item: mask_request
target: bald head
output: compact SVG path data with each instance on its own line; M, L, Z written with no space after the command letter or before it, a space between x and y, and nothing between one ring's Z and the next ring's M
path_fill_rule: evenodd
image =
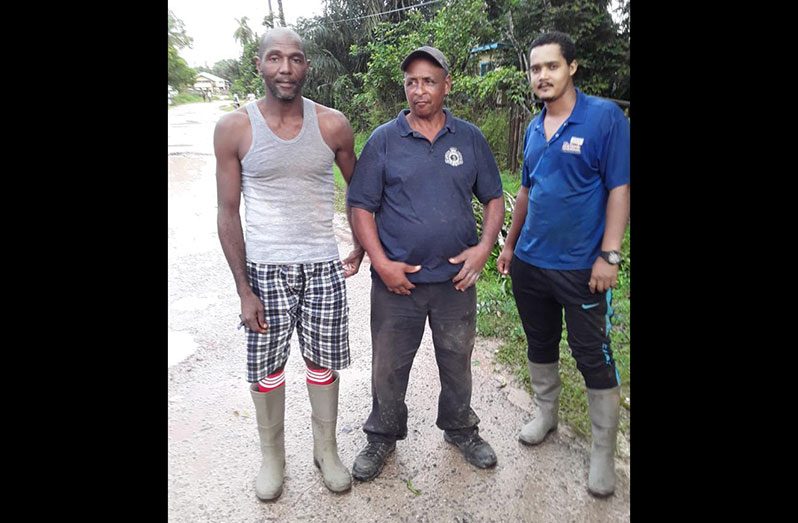
M285 43L296 44L304 54L304 44L301 37L294 31L285 27L272 28L264 34L260 41L258 49L258 58L263 59L266 50L278 43Z

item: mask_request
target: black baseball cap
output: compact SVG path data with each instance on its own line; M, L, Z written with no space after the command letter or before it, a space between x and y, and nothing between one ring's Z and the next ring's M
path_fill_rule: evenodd
M449 64L442 52L435 48L430 46L423 46L416 49L407 55L401 64L401 70L405 71L410 62L414 59L420 56L427 57L444 69L445 73L449 75Z

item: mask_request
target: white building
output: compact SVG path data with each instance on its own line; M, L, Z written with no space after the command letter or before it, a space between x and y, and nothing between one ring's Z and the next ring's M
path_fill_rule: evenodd
M214 93L227 92L230 86L230 82L222 78L207 72L199 72L192 87L196 90L207 91L209 90Z

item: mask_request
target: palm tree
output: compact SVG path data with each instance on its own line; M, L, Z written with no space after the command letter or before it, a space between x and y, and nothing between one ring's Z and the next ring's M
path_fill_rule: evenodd
M247 23L248 17L245 16L240 19L237 18L235 19L239 26L236 30L233 35L236 41L240 42L241 44L245 46L254 40L254 33L249 27Z
M184 23L181 19L177 18L171 10L168 10L168 44L178 49L186 47L192 48L193 39L186 34Z

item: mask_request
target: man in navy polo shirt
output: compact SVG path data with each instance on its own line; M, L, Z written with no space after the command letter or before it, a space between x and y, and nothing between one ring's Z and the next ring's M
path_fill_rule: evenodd
M545 103L543 111L529 124L525 137L522 184L516 199L512 225L497 264L500 272L511 275L515 300L528 342L528 366L535 395L536 417L521 428L520 441L530 445L538 444L557 426L560 388L559 351L564 307L570 350L586 383L592 429L592 445L588 483L589 493L606 497L615 491L614 455L619 414L620 380L610 346L611 290L617 283L621 244L629 216L630 191L629 125L622 111L614 103L582 93L574 87L573 76L577 69L574 42L564 33L550 32L532 42L530 54L530 80L535 93Z
M352 477L366 482L380 474L386 457L395 449L395 442L407 436L407 407L404 401L411 367L429 318L441 383L436 425L444 431L444 440L457 446L468 462L483 469L497 464L494 450L478 434L479 419L470 406L472 389L471 362L476 327L476 283L499 233L504 214L503 191L499 172L487 141L477 127L453 116L442 105L452 86L448 63L441 51L427 45L411 52L401 64L408 107L394 119L378 127L369 138L356 165L348 195L354 231L371 260L372 410L364 426L368 443L355 459ZM483 235L478 238L471 202L474 194L484 206Z

